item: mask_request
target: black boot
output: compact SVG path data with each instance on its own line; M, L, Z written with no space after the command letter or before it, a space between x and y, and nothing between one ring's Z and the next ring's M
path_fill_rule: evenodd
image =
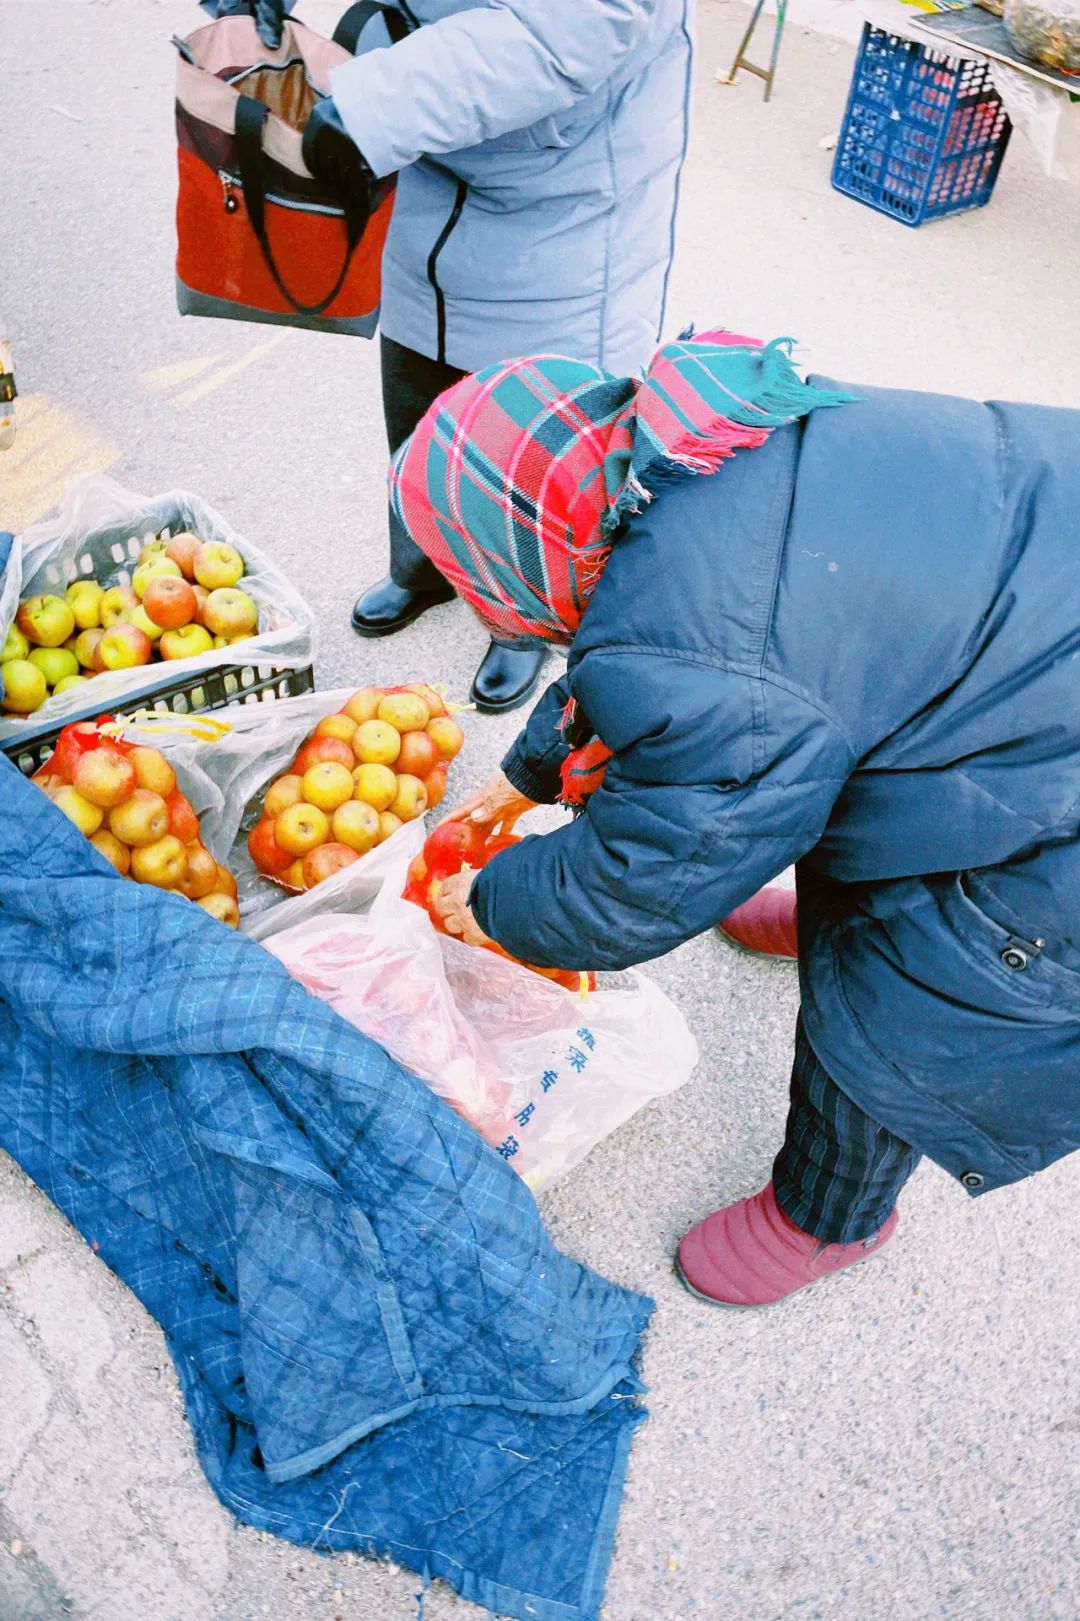
M358 599L352 611L351 620L353 629L362 636L372 638L392 635L418 618L431 607L452 600L455 594L451 587L447 586L431 590L414 590L397 585L391 576L387 575Z
M471 688L470 698L479 710L488 713L499 713L511 710L524 702L534 690L546 656L545 648L511 648L493 641L478 669Z

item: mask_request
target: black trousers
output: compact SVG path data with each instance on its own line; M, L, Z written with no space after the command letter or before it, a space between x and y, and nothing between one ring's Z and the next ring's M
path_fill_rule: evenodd
M383 410L389 449L391 457L413 431L435 399L466 373L412 350L380 335L380 352ZM390 573L395 583L404 588L418 590L438 589L446 583L435 567L416 546L392 511L388 509L390 549Z

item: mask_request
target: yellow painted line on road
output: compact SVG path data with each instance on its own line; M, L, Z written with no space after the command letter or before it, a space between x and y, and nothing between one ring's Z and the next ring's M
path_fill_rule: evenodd
M0 453L0 527L19 531L49 512L60 499L69 480L83 474L103 472L120 460L120 449L94 426L42 396L23 396L16 405L17 434L12 449Z
M199 383L174 397L174 402L180 409L189 409L208 396L281 345L286 334L282 331L269 339L257 344L238 359L219 369Z
M143 372L138 376L138 382L145 388L155 391L165 391L189 381L220 361L223 355L219 352L212 354L169 364Z

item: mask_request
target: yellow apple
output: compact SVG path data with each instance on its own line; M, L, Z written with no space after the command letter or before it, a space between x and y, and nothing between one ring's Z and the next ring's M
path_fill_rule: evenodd
M156 560L166 556L169 542L166 538L160 536L144 544L138 555L138 564L142 565Z
M294 889L301 890L305 889L304 870L304 858L298 856L290 865L281 876L280 881Z
M51 648L60 647L73 633L75 626L74 614L64 599L52 593L31 597L20 603L16 616L16 625L29 642L35 646Z
M153 581L167 577L182 578L179 565L167 557L161 556L151 561L139 564L134 571L132 577L132 588L140 602L144 597L147 589Z
M359 725L376 718L378 707L385 695L382 689L369 687L356 690L343 707L342 713L355 721Z
M104 668L111 671L127 669L148 664L153 649L149 637L130 622L118 622L105 631L96 651L96 657Z
M104 590L98 582L90 579L83 579L72 583L65 593L65 600L72 611L76 628L80 631L96 628L101 624L100 611Z
M141 602L138 607L131 613L130 624L144 634L152 644L157 642L163 633L163 628L151 619L144 606Z
M125 875L130 871L131 859L130 852L126 846L104 827L93 834L90 841L121 875Z
M388 810L397 793L397 778L395 772L383 764L369 763L357 766L352 773L354 784L354 798L370 805L377 812Z
M195 904L226 925L235 929L239 928L240 919L239 910L236 899L230 895L215 892L196 900Z
M139 599L130 586L117 585L109 588L104 593L100 603L100 620L102 627L107 629L117 623L129 621L132 614L139 604Z
M172 889L183 883L188 873L188 855L185 846L174 835L168 834L150 844L134 848L131 855L131 871L137 881L157 887Z
M233 587L244 574L244 563L239 551L223 542L207 542L202 545L195 554L193 566L194 579L212 593L215 589Z
M14 623L9 630L0 653L0 662L4 662L14 659L27 659L30 649L30 644L28 640L17 627Z
M404 825L402 819L390 811L385 811L379 814L380 831L379 842L383 842L388 839Z
M430 717L427 705L421 697L412 692L388 693L380 702L377 712L377 718L393 727L401 733L422 729L428 725Z
M53 696L60 695L81 686L87 684L89 679L85 674L78 673L66 677L57 682L53 690Z
M353 799L337 808L332 816L331 829L333 839L362 855L367 853L377 841L379 836L379 815L371 805L361 800Z
M352 799L354 786L350 771L343 765L330 761L323 761L312 765L302 776L302 793L305 801L325 812L331 812Z
M73 785L86 800L103 809L112 809L130 797L137 787L135 771L128 758L118 749L104 746L84 752L77 762L73 774Z
M226 636L231 640L250 636L258 627L258 608L253 599L245 592L232 588L218 588L211 590L200 610L200 620L211 633Z
M400 773L397 779L397 792L389 811L403 821L415 820L423 814L427 806L427 790L422 780L408 773Z
M160 639L159 645L162 657L168 661L200 655L213 649L213 636L202 624L192 623L173 630L165 631Z
M464 734L462 729L454 719L448 715L433 717L426 728L427 734L436 744L442 759L449 761L454 759L460 751L464 742Z
M274 836L281 849L296 857L305 855L312 849L325 842L329 835L330 828L328 819L321 809L301 801L282 812L274 821Z
M303 799L302 777L293 773L279 778L267 789L263 806L263 816L273 820L285 810Z
M137 746L131 750L128 756L135 772L137 786L153 793L165 800L176 788L175 771L159 750L147 746Z
M75 653L80 665L87 670L97 670L96 658L97 649L104 634L104 630L100 628L93 628L80 633L76 640Z
M168 808L163 797L147 789L139 788L125 801L111 810L108 817L108 830L131 848L150 846L168 834L169 815Z
M344 713L336 713L325 717L319 721L314 730L313 736L327 736L336 738L347 743L351 742L353 736L357 728L357 722Z
M98 831L104 818L103 810L86 799L72 785L64 785L52 795L53 802L74 824L88 838Z
M356 759L363 764L375 764L392 765L401 750L401 734L390 724L380 719L371 719L358 725L352 744Z
M198 900L216 891L218 887L218 872L216 860L201 844L193 842L187 846L188 866L186 878L181 881L177 887L189 900Z
M66 677L78 674L79 662L75 654L62 647L48 648L34 648L29 655L29 662L41 670L49 686L53 687Z
M5 711L18 714L30 714L44 702L47 695L47 683L43 672L27 659L14 658L4 661L0 668L3 686L3 694L0 704Z

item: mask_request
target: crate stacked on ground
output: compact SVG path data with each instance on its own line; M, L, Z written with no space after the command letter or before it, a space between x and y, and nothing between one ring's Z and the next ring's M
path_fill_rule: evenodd
M107 479L93 478L70 487L59 517L18 537L0 585L0 643L16 632L20 600L45 594L62 598L70 586L90 580L123 594L130 591L140 556L160 538L167 542L187 531L220 550L231 548L242 562L241 594L258 620L254 628L240 627L240 637L193 637L194 656L183 656L183 641L166 660L98 670L89 680L58 682L49 695L28 713L5 713L0 719L0 747L27 775L37 770L48 758L64 725L104 713L190 713L311 692L316 633L311 610L278 567L242 538L197 497L179 492L151 499L132 496ZM199 608L203 614L207 592L201 589ZM138 612L125 617L141 624Z
M834 187L909 226L985 205L991 195L1012 129L986 62L956 58L866 23L864 29L834 163L832 179Z

